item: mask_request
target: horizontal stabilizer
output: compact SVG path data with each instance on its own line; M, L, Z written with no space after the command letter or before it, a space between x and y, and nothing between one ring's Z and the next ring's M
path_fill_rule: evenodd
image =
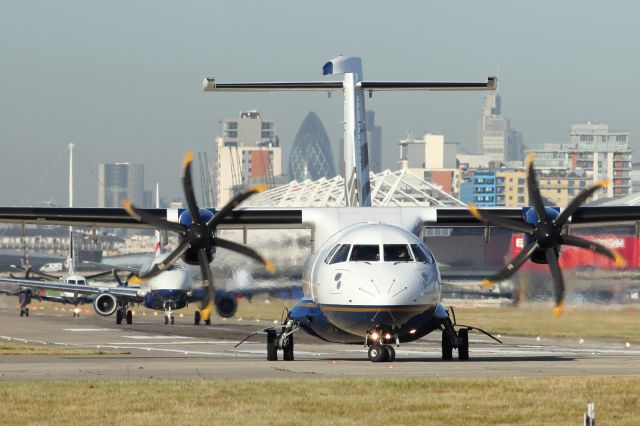
M361 81L356 85L365 90L417 90L440 91L450 91L491 90L495 90L497 86L497 77L488 77L487 82L477 83L479 82L433 82L411 81Z
M339 81L326 81L304 82L266 82L244 83L216 83L215 78L206 78L203 82L203 87L204 91L244 91L251 92L262 91L266 92L271 91L324 91L341 90L343 87L343 82Z

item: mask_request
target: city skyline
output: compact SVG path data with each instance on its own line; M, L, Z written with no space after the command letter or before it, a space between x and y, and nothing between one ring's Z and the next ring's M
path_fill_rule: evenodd
M123 3L92 5L71 1L58 3L24 2L3 5L0 19L4 58L0 73L3 91L0 103L0 143L6 151L0 172L0 205L33 204L52 197L63 206L66 202L66 145L76 143L76 206L96 204L97 164L123 161L145 164L147 183L159 182L162 195L168 198L181 197L179 160L187 149L211 152L220 119L254 108L278 122L283 158L287 158L299 124L307 112L314 109L326 127L334 151L341 135L342 107L340 98L311 94L203 94L199 84L205 76L214 76L221 81L292 80L322 79L319 69L324 61L341 53L362 56L366 79L482 81L499 71L503 113L522 134L529 148L567 141L570 125L589 121L608 123L612 130L631 132L631 145L640 126L632 108L639 88L635 78L640 64L625 48L625 41L639 38L640 31L632 21L640 5L605 5L573 1L560 4L545 2L533 6L500 1L488 5L406 4L393 6L356 2L341 6L341 14L320 9L314 25L298 18L303 11L290 1L277 9L262 3L212 5L204 2L187 5L138 2L125 8ZM367 108L376 111L376 124L384 128L383 168L396 168L398 141L410 130L442 134L468 151L475 151L477 122L483 94L409 93L377 94L367 101ZM243 31L237 31L237 21L214 18L227 15L243 18ZM326 21L332 22L332 32L320 30ZM604 24L606 31L585 30ZM221 39L217 34L235 34Z

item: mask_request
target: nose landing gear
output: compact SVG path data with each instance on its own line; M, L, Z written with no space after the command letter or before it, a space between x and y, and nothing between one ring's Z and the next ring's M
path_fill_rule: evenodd
M165 325L169 324L174 325L175 321L175 318L173 314L173 304L170 302L165 302L164 305L164 321Z
M371 362L391 362L395 361L396 353L391 343L395 343L399 347L399 339L397 335L394 331L384 327L377 326L369 330L365 338L365 347L368 347L368 357Z

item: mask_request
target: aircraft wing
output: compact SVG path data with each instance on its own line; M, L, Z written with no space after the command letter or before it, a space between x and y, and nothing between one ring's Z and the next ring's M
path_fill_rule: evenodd
M35 290L44 290L66 292L85 295L95 295L105 293L111 294L116 297L122 297L135 300L140 299L144 294L138 288L122 287L102 287L61 283L56 283L30 280L26 280L6 278L0 278L0 282L14 284L22 288L27 288Z
M488 77L487 82L477 83L479 82L437 82L415 81L362 81L356 84L363 89L369 91L383 91L387 90L391 91L406 90L447 91L462 91L479 90L483 91L490 90L495 90L497 86L497 77Z
M32 224L41 225L57 225L87 227L143 228L156 230L155 226L144 224L132 218L121 208L55 208L33 207L0 207L0 223L12 223L24 225ZM295 227L302 228L302 209L290 209L266 208L264 209L242 209L233 211L221 221L219 229L248 227L279 227L284 228ZM149 214L170 222L178 223L180 215L186 209L139 209ZM215 214L217 209L211 207L210 211Z
M571 217L568 223L572 225L581 225L626 223L631 223L640 221L640 206L584 206L578 208ZM475 225L484 224L480 222L465 208L451 208L437 207L435 217L429 217L424 222L425 225L449 225L454 226ZM531 207L520 207L508 208L493 207L489 208L479 208L480 215L484 212L489 212L492 216L523 223L525 223L524 216Z

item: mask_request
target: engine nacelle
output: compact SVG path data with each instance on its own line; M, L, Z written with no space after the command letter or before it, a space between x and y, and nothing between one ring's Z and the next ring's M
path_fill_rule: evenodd
M234 316L236 312L238 307L238 303L235 297L229 294L224 293L222 294L216 295L215 301L216 309L218 315L223 318L230 318Z
M116 297L108 293L104 293L99 295L95 298L93 302L93 306L96 312L97 313L102 316L109 316L115 313L118 305Z

